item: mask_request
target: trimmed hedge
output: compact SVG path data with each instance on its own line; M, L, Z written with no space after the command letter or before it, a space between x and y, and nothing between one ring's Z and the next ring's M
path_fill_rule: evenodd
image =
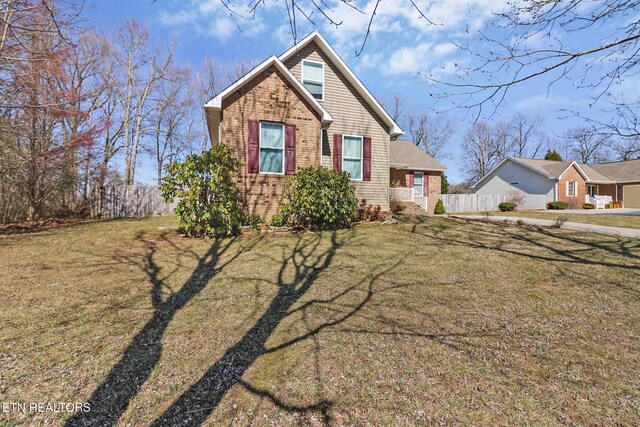
M441 214L445 214L446 212L444 205L441 199L439 199L435 207L435 211L434 213L439 215Z
M583 209L595 209L595 205L591 203L584 203L583 205Z
M514 211L516 207L516 204L512 202L503 202L498 205L499 210L503 212Z
M558 201L554 202L549 202L547 205L547 209L554 210L564 210L569 208L569 204L566 202L561 201Z

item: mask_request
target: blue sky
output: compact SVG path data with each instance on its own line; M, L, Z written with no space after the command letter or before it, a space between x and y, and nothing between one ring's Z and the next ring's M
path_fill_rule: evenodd
M369 40L360 56L356 56L366 33L368 17L334 0L325 0L329 5L336 5L330 15L343 24L336 27L316 13L312 16L315 26L298 16L298 38L315 29L319 29L377 98L388 104L396 94L405 101L411 111L449 110L451 99L433 97L444 88L425 83L425 74L444 80L453 81L463 66L471 62L470 55L457 48L456 44L475 43L478 39L478 31L483 30L508 3L496 0L460 0L418 1L423 11L435 25L431 25L421 18L409 1L381 1ZM155 40L177 41L177 59L198 68L207 56L220 64L232 64L239 61L259 61L273 54L278 54L289 48L293 41L283 1L265 0L252 20L231 16L220 0L156 0L117 1L111 0L88 4L85 17L89 26L109 33L130 16L148 24ZM488 121L507 120L516 112L544 118L542 130L554 139L569 127L583 124L581 120L569 118L558 110L589 110L588 91L576 91L565 79L548 88L549 79L540 79L515 88L509 92L504 104ZM447 113L454 122L457 131L447 150L447 157L441 160L449 169L447 174L453 183L464 180L464 172L460 166L460 142L472 119L466 110L455 109ZM153 172L144 164L138 177L140 181L153 181ZM367 13L373 8L374 0L354 1ZM496 37L508 37L508 33L491 30ZM239 2L229 1L241 11L247 9ZM637 84L612 90L636 90ZM545 40L531 40L532 44L544 45ZM594 110L589 113L596 118L602 116ZM581 42L567 39L564 44Z

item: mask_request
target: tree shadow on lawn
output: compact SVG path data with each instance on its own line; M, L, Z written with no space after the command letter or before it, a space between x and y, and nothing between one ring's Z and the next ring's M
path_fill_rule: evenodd
M411 233L457 244L463 244L483 249L501 250L516 255L520 255L547 261L562 261L634 269L639 267L632 265L595 261L588 257L599 251L607 252L612 255L635 260L640 259L640 243L634 239L603 235L597 234L597 240L590 240L579 237L575 233L555 232L551 229L537 226L516 226L512 224L503 224L492 221L456 218L448 220L476 227L461 231L492 240L500 239L497 244L492 245L477 239L464 240L451 235L439 236L450 227L438 227L427 234L419 232L418 227L422 225L428 225L428 219L416 218L412 221ZM527 253L507 248L505 244L509 242L511 238L557 255L557 257ZM551 243L554 239L567 244L575 244L575 248L559 248ZM486 225L489 229L477 227L480 224Z
M459 224L463 224L468 228L434 227L419 227L428 224L429 219L413 218L410 234L436 240L448 245L466 246L476 249L497 251L545 262L617 268L633 273L640 273L640 245L637 240L605 235L597 235L595 240L588 239L574 233L569 233L536 226L516 226L512 224L502 224L491 221L464 219L449 219ZM638 289L622 284L617 285L625 290L640 293ZM620 258L619 262L601 259L604 254ZM525 247L513 247L513 241L523 243ZM446 233L453 228L454 233ZM462 232L464 236L455 233Z
M331 422L330 410L334 402L325 398L319 385L317 402L309 405L298 405L287 402L269 391L253 385L243 379L243 375L261 356L276 352L310 339L315 343L316 382L321 383L317 337L322 332L354 334L376 334L389 338L418 337L461 351L470 344L467 338L481 338L496 334L485 329L477 333L448 333L439 327L436 334L427 333L403 322L379 314L372 316L362 312L375 296L416 285L416 283L399 283L389 280L385 275L404 262L404 255L398 254L395 260L391 257L372 272L353 271L353 276L334 286L327 287L327 295L302 301L319 277L328 270L340 248L350 243L356 230L330 233L311 233L297 236L294 243L290 238L283 239L282 254L261 254L261 260L280 266L273 280L263 277L260 271L255 271L256 277L238 277L234 279L252 279L273 285L277 290L268 307L241 339L233 345L196 381L177 398L152 424L157 426L202 425L234 385L239 385L252 394L268 400L281 411L298 415L316 414L326 425ZM241 248L222 264L220 260L235 242L235 239L218 239L199 261L197 266L182 288L163 300L163 293L168 287L165 281L181 267L180 263L169 273L161 277L161 269L154 258L158 247L152 242L146 242L148 249L143 268L153 285L151 295L155 313L145 326L134 338L119 361L90 397L91 412L77 414L67 421L67 426L88 425L112 425L117 423L140 388L146 382L161 356L163 335L173 316L205 287L219 271L256 245L257 239ZM286 341L267 346L269 339L285 319L293 319L295 327L303 330ZM368 327L364 328L348 326L336 327L355 317L360 318ZM183 255L185 251L174 245L175 250ZM194 252L188 256L198 257ZM345 253L346 259L353 255Z
M286 403L267 391L258 388L241 379L244 374L260 356L285 348L306 339L323 329L346 320L359 310L369 300L371 293L367 294L362 302L338 318L324 323L303 335L271 348L266 347L268 339L285 318L316 303L329 303L357 288L358 284L351 286L334 297L323 300L312 300L293 310L292 306L304 296L322 273L328 269L340 247L349 241L351 234L339 240L337 232L332 232L328 249L322 249L323 238L321 233L298 237L296 243L291 250L284 249L281 260L275 257L267 261L276 263L280 266L275 283L262 278L259 280L276 285L277 292L267 309L237 343L229 348L221 358L209 368L203 376L191 386L161 415L151 424L157 426L200 425L207 419L231 387L237 384L254 394L268 399L280 409L290 413L318 413L326 424L330 421L329 410L333 402L321 398L319 402L306 406L293 405Z
M190 276L179 290L174 293L167 285L165 281L182 266L179 261L173 271L162 277L160 268L154 259L159 250L155 241L145 241L143 234L139 233L136 238L147 246L147 252L142 261L131 257L116 254L115 259L120 262L141 265L151 282L151 301L154 309L152 317L134 337L122 356L88 400L91 408L90 412L79 412L66 421L66 426L103 425L114 425L126 410L131 400L137 393L141 386L146 382L161 356L163 335L175 314L204 289L207 284L225 267L256 244L259 240L252 240L250 244L241 246L233 256L220 265L220 259L236 244L237 238L225 239L217 239L202 257L192 252L180 248L162 235L161 239L172 246L178 259L186 255L198 259L198 264Z

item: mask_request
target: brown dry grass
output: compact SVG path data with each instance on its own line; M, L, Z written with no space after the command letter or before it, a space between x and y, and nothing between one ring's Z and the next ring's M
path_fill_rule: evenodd
M424 424L497 425L635 425L640 417L640 242L597 235L444 219L408 216L399 225L365 225L349 230L289 236L248 237L215 241L186 239L156 227L172 223L168 218L91 223L0 239L0 318L1 402L89 401L93 407L88 417L67 418L69 426L96 423L128 425L173 425L183 420L193 425L350 424L401 425ZM67 414L36 415L0 414L0 423L60 424Z

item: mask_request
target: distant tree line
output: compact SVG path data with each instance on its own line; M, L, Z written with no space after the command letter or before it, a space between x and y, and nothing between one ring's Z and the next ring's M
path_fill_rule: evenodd
M226 68L217 67L211 59L197 70L175 62L173 44L154 42L146 26L134 20L125 21L111 34L103 34L80 26L82 4L48 0L12 0L0 2L0 83L0 222L31 220L86 211L95 189L111 183L134 184L142 158L154 164L159 183L165 164L208 146L208 139L202 105L217 93L219 87L247 69L246 64Z

